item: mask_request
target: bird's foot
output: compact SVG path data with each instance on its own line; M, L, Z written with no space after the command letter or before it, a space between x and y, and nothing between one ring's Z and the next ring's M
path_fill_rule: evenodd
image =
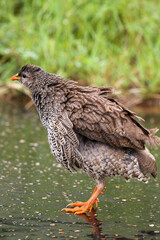
M64 208L61 210L65 210L67 212L71 212L75 214L82 214L87 212L87 211L91 212L92 209L94 204L95 204L97 208L97 202L99 201L97 197L95 200L91 202L92 201L82 202L77 202L68 204L67 207L70 206L74 208Z
M96 186L91 197L90 197L88 201L83 203L84 202L77 202L68 204L66 208L65 208L61 209L67 211L65 212L70 212L76 214L82 214L87 212L88 211L92 212L91 211L94 205L96 205L97 208L97 204L99 200L98 197L98 196L103 193L101 192L103 191L105 187L105 183L100 187L98 187ZM69 206L73 207L71 208L67 208Z
M87 203L89 201L85 202L80 202L78 201L74 203L70 203L66 206L68 207L69 206L74 207L78 207L76 206L80 207ZM98 206L98 202L99 200L97 197L94 201L93 206L95 203L96 207Z

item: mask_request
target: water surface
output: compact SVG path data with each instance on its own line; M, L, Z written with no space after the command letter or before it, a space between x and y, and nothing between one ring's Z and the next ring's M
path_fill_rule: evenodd
M58 163L50 153L45 129L41 125L38 115L34 110L26 111L21 107L1 103L0 106L0 205L0 238L5 239L35 239L39 240L44 239L101 239L160 239L160 201L159 178L155 179L151 178L149 184L144 184L135 180L126 183L122 177L108 178L104 194L99 197L100 201L97 209L86 215L76 216L72 214L67 214L60 210L69 203L76 200L85 201L89 198L95 186L94 181L81 171L76 174L71 174ZM156 126L160 128L160 115L146 114L141 114L146 120L146 126L152 128ZM159 156L160 149L152 149L152 152L157 159L159 174L160 170Z

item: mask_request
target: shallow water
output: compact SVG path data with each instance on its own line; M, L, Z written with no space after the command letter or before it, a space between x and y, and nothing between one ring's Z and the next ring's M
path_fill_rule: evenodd
M89 198L95 186L94 182L85 173L71 174L57 163L51 154L48 144L46 131L41 124L38 115L35 111L26 112L23 108L1 103L0 106L0 202L0 238L5 239L38 239L95 239L160 239L160 203L159 178L155 179L151 178L148 184L144 184L135 180L126 183L122 177L108 178L104 194L100 196L100 200L97 211L95 210L87 215L75 216L61 211L68 203L76 200L85 201ZM146 126L152 128L156 126L160 128L160 115L147 114L145 115L140 114L146 119ZM160 150L153 149L152 153L156 156L160 174L160 165L158 157Z

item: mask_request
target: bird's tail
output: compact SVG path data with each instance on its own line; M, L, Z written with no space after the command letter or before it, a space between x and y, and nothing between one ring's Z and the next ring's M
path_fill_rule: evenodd
M134 153L137 154L137 157L141 171L145 174L149 173L154 177L156 177L157 173L157 167L156 162L154 157L149 151L146 147L144 150L138 150Z
M159 137L155 135L159 130L158 128L156 128L148 130L150 131L149 137L148 137L146 142L150 147L151 145L151 147L156 145L160 146L160 137Z

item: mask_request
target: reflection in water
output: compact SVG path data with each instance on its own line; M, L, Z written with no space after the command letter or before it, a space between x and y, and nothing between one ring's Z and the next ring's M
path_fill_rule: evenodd
M77 215L82 218L93 227L91 229L93 233L89 234L88 233L88 238L89 237L94 240L103 240L112 238L110 239L114 240L116 239L123 240L133 240L130 238L128 238L117 235L119 234L112 235L114 236L110 235L104 235L102 231L102 223L103 223L102 221L97 219L97 207L96 209L92 208L91 212L87 213L89 214L84 213L86 214ZM69 213L72 215L74 215L74 213Z
M104 234L102 233L102 229L101 227L102 221L98 220L97 217L97 207L96 209L92 208L91 212L89 214L85 214L77 215L84 219L87 223L91 224L92 228L93 234L88 235L94 239L106 239Z

